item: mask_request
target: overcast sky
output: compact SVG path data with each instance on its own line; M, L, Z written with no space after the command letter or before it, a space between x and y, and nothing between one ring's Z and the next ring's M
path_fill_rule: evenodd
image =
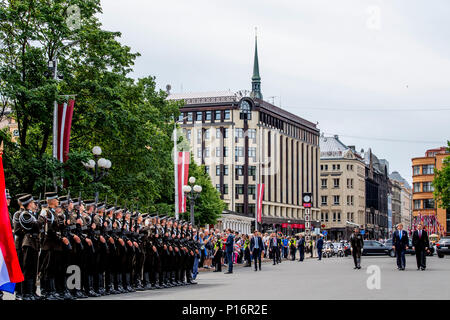
M394 0L244 0L173 0L155 1L133 0L102 0L103 13L100 17L105 29L122 32L122 42L141 54L136 63L133 77L155 76L159 88L165 88L166 84L172 84L172 92L196 92L251 89L255 27L257 27L260 72L264 99L308 120L319 123L319 129L327 135L338 134L346 145L356 145L357 150L371 148L376 155L389 161L391 171L397 171L411 183L411 157L424 156L426 149L445 145L450 135L450 2L446 0L420 1Z

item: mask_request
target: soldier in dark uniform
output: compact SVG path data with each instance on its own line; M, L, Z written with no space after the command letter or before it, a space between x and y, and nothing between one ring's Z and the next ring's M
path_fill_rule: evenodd
M58 198L60 207L56 210L60 227L61 236L63 244L62 249L58 254L60 255L60 265L58 269L58 273L56 277L56 284L57 292L66 300L71 300L75 299L68 290L67 285L67 268L72 264L70 260L73 252L72 249L72 244L73 238L71 234L70 223L70 214L69 212L73 210L73 205L70 200L70 196L63 196Z
M14 228L18 233L23 235L21 244L20 245L22 252L22 261L21 268L24 276L24 280L22 284L22 300L36 300L34 293L34 289L37 277L38 256L39 250L39 234L40 228L36 211L37 207L31 194L28 194L18 199L24 208L19 217L18 222L15 223Z
M124 216L124 222L122 227L123 233L123 239L126 245L126 250L124 262L122 270L122 277L124 280L124 289L128 292L135 292L135 289L131 285L131 275L133 270L133 266L135 255L134 257L135 252L135 248L132 241L131 234L132 223L131 220L131 212L127 210Z
M97 213L93 216L93 221L95 225L95 232L97 241L95 241L95 265L96 269L94 282L95 286L95 293L102 295L106 295L104 275L106 269L107 257L109 253L108 250L108 245L106 241L107 236L106 231L104 214L106 206L106 203L99 203L97 206Z
M107 206L105 210L106 215L104 224L105 230L105 238L107 242L108 247L108 251L105 272L105 294L117 294L121 292L115 290L114 286L115 278L116 278L115 273L114 263L116 262L116 257L117 253L116 242L113 225L115 220L114 216L115 206Z
M56 210L58 207L58 196L56 192L47 192L45 196L47 201L47 208L42 209L38 219L39 222L43 228L41 228L41 253L39 257L41 294L47 300L63 300L63 298L60 294L56 292L56 280L61 262L60 260L62 248L62 241L60 227L60 221Z
M164 249L164 245L162 237L164 233L163 228L160 223L160 219L157 215L154 219L152 219L154 227L154 232L152 236L152 248L153 252L152 253L153 257L152 262L152 267L150 275L150 279L152 286L156 289L160 289L164 288L163 284L162 271L162 260L161 256Z
M187 258L185 268L187 283L190 284L198 284L192 278L192 274L195 256L195 255L199 253L199 245L198 243L194 241L192 232L188 230L187 237L187 244L188 242L187 249L188 256ZM189 226L192 227L191 223ZM192 228L189 229L192 230Z
M122 275L123 271L122 269L126 259L126 251L127 251L125 242L123 238L122 223L123 225L123 209L118 207L115 211L115 218L113 222L113 239L114 237L116 251L114 257L113 269L116 277L115 282L115 290L120 293L128 292L123 288L123 279Z
M145 253L143 240L145 236L143 232L143 219L142 215L138 212L136 212L134 223L134 225L132 229L133 233L132 232L133 243L135 250L135 261L133 271L133 285L136 291L143 291L145 290L142 284L143 266L145 259Z
M23 265L23 260L21 244L22 244L24 235L21 229L15 230L14 226L19 223L19 217L21 213L25 210L19 199L23 196L27 195L25 192L20 194L16 195L16 199L19 206L19 210L15 212L11 217L10 215L11 224L14 235L14 239L16 251L20 265ZM15 287L15 300L22 300L22 283L18 283Z
M352 234L350 238L350 242L352 250L352 253L354 261L355 266L354 269L361 269L360 262L361 264L361 254L364 244L363 237L360 233L359 227L355 227L357 228L354 228L354 233Z
M84 273L83 271L84 278L83 285L86 295L90 297L97 297L101 295L94 291L94 276L96 273L95 257L96 251L96 241L98 241L98 234L96 234L96 225L93 220L95 208L95 200L85 200L84 203L86 210L82 212L84 220L87 228L83 230L83 234L85 250L84 252L85 260Z

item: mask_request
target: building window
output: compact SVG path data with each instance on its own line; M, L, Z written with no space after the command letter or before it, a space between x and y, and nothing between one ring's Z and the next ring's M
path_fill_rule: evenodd
M341 222L341 214L339 211L337 214L337 222Z
M216 165L216 176L220 176L220 171L221 173L220 166L220 165Z
M256 166L249 166L248 173L248 175L253 177L255 180L256 176Z
M256 162L256 147L249 147L248 150L248 154L249 158L252 158L254 162L255 160Z
M347 170L349 171L353 171L353 165L347 165Z
M240 203L237 203L236 206L236 212L239 213L244 213L244 204Z
M235 168L235 175L238 176L243 176L244 174L244 169L242 165L237 165Z
M221 129L220 128L216 128L216 138L219 139L221 138Z
M224 157L228 157L228 147L224 147Z
M205 166L205 173L209 175L210 171L210 167L209 166Z
M338 195L334 195L333 198L334 202L332 203L335 205L339 205L340 203L340 196Z
M256 139L256 129L249 129L248 131L248 135L249 139L253 139L255 143Z
M223 194L228 194L228 184L224 184L223 187L224 191Z
M325 212L325 222L328 222L329 221L328 212Z
M178 122L182 122L184 117L184 113L182 112L181 112L178 118Z
M244 148L242 147L235 147L235 157L236 159L234 160L238 161L240 157L243 157L244 155Z
M225 110L224 115L224 119L226 120L230 120L230 110Z
M353 179L347 179L347 188L352 189L353 189Z
M321 187L322 189L326 189L327 187L327 179L321 179Z
M339 180L341 179L336 178L334 179L333 180L334 184L334 188L339 188Z
M193 120L193 113L192 112L188 112L187 114L188 118L187 120L190 122L194 121Z
M197 158L202 158L202 149L201 148L197 148Z
M216 147L215 155L216 157L220 157L221 156L221 152L220 147Z
M328 171L328 165L324 165L324 170L327 171Z
M254 185L248 185L248 194L251 195L256 195L256 186Z
M210 148L209 147L205 147L205 158L209 158L210 156Z
M336 222L336 212L333 212L333 222Z
M325 213L321 212L321 221L324 221L324 214Z
M202 121L202 112L196 112L196 121Z
M211 111L206 111L205 114L205 120L210 121L211 121Z
M434 174L434 165L424 165L422 169L423 174Z
M423 192L432 192L434 191L434 187L432 186L432 182L424 182L423 185Z
M255 214L255 204L249 204L248 207L248 214Z
M221 112L220 110L216 110L215 113L214 119L217 120L221 120Z
M327 205L327 196L321 196L321 205Z
M415 183L413 184L414 188L414 192L421 192L420 189L420 183Z
M205 132L205 139L210 139L210 129L206 129Z
M235 189L236 187L235 193L239 195L242 194L244 194L244 185L242 184L236 184Z
M224 128L224 132L223 136L224 134L224 139L227 138L228 138L228 134L229 130L228 128Z
M244 130L241 128L235 128L235 137L238 138L243 138L244 136Z
M421 209L421 200L414 200L414 209Z
M419 175L420 173L420 166L414 166L413 169L413 175Z
M347 205L349 206L353 206L353 196L347 196Z
M435 204L434 199L424 199L423 202L423 209L433 209L435 208Z
M197 143L200 144L202 143L202 129L197 129Z
M220 184L216 184L216 189L220 194L221 192Z
M224 165L224 176L228 176L228 171L229 173L228 166L228 165Z
M187 130L186 131L186 137L188 141L191 141L191 130L189 129Z

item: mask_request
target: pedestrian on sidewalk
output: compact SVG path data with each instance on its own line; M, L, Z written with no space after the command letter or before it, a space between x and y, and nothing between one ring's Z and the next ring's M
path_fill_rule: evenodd
M318 260L321 260L322 256L323 244L323 237L324 236L320 235L318 240L317 241L317 248L318 256Z
M289 245L291 260L294 261L295 261L296 251L296 240L294 236L292 236L290 242L289 240Z
M279 262L279 252L280 254L279 247L281 246L281 242L280 239L277 238L276 233L272 233L272 237L271 237L269 246L269 250L272 256L273 260L273 265L278 264Z
M250 242L250 249L252 252L254 259L255 266L254 270L257 271L258 269L258 260L259 262L259 269L261 272L261 251L263 247L263 244L262 239L259 235L257 230L255 230L252 238Z
M251 267L251 258L250 241L250 236L248 235L244 235L244 259L246 262L245 266L243 267Z
M299 255L300 255L299 261L303 261L304 260L305 248L305 241L302 236L303 235L300 235L298 240L297 245L299 251Z
M361 269L360 263L361 261L361 254L364 244L363 238L358 227L354 227L354 233L351 235L350 240L351 248L355 266L354 269Z
M233 272L233 260L234 240L234 236L231 230L232 229L227 229L226 234L227 232L226 249L226 254L228 265L228 272L224 273L227 274L232 274Z

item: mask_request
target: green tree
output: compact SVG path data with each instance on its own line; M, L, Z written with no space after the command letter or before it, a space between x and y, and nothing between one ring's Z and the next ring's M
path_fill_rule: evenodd
M61 178L68 182L72 195L82 191L84 197L93 197L94 189L99 189L101 199L108 195L109 200L118 197L118 203L134 203L144 210L168 210L173 200L173 164L171 160L173 118L179 115L179 104L171 103L166 100L166 93L156 89L155 79L151 76L136 81L128 76L139 54L119 42L120 33L103 30L97 16L101 13L100 0L0 0L0 97L2 118L10 108L12 118L18 123L19 139L15 143L7 130L3 130L0 137L4 144L4 159L6 182L12 194L23 192L41 193L53 189L54 182L61 188ZM52 158L52 126L53 106L55 99L62 101L67 99L66 95L76 95L76 103L73 117L69 161L63 166ZM81 163L91 158L91 148L96 145L102 146L104 157L112 160L112 169L102 182L95 185ZM58 55L58 70L63 79L55 82L47 64ZM72 29L73 14L67 11L70 5L76 5L80 10L80 25ZM65 40L77 41L76 45L64 48Z
M433 181L434 191L434 196L437 201L438 206L445 209L450 209L450 155L444 159L444 163L442 169L435 172L435 176ZM450 141L448 141L448 145L447 149L450 153Z
M197 165L191 156L189 167L189 176L192 176L196 178L195 184L202 186L202 191L199 196L195 201L194 213L195 221L197 225L215 224L222 213L226 209L226 205L220 197L220 194L212 184L210 176L206 173L204 165ZM188 220L189 222L190 212L190 204L188 199L187 204L187 212L183 214L183 219Z

